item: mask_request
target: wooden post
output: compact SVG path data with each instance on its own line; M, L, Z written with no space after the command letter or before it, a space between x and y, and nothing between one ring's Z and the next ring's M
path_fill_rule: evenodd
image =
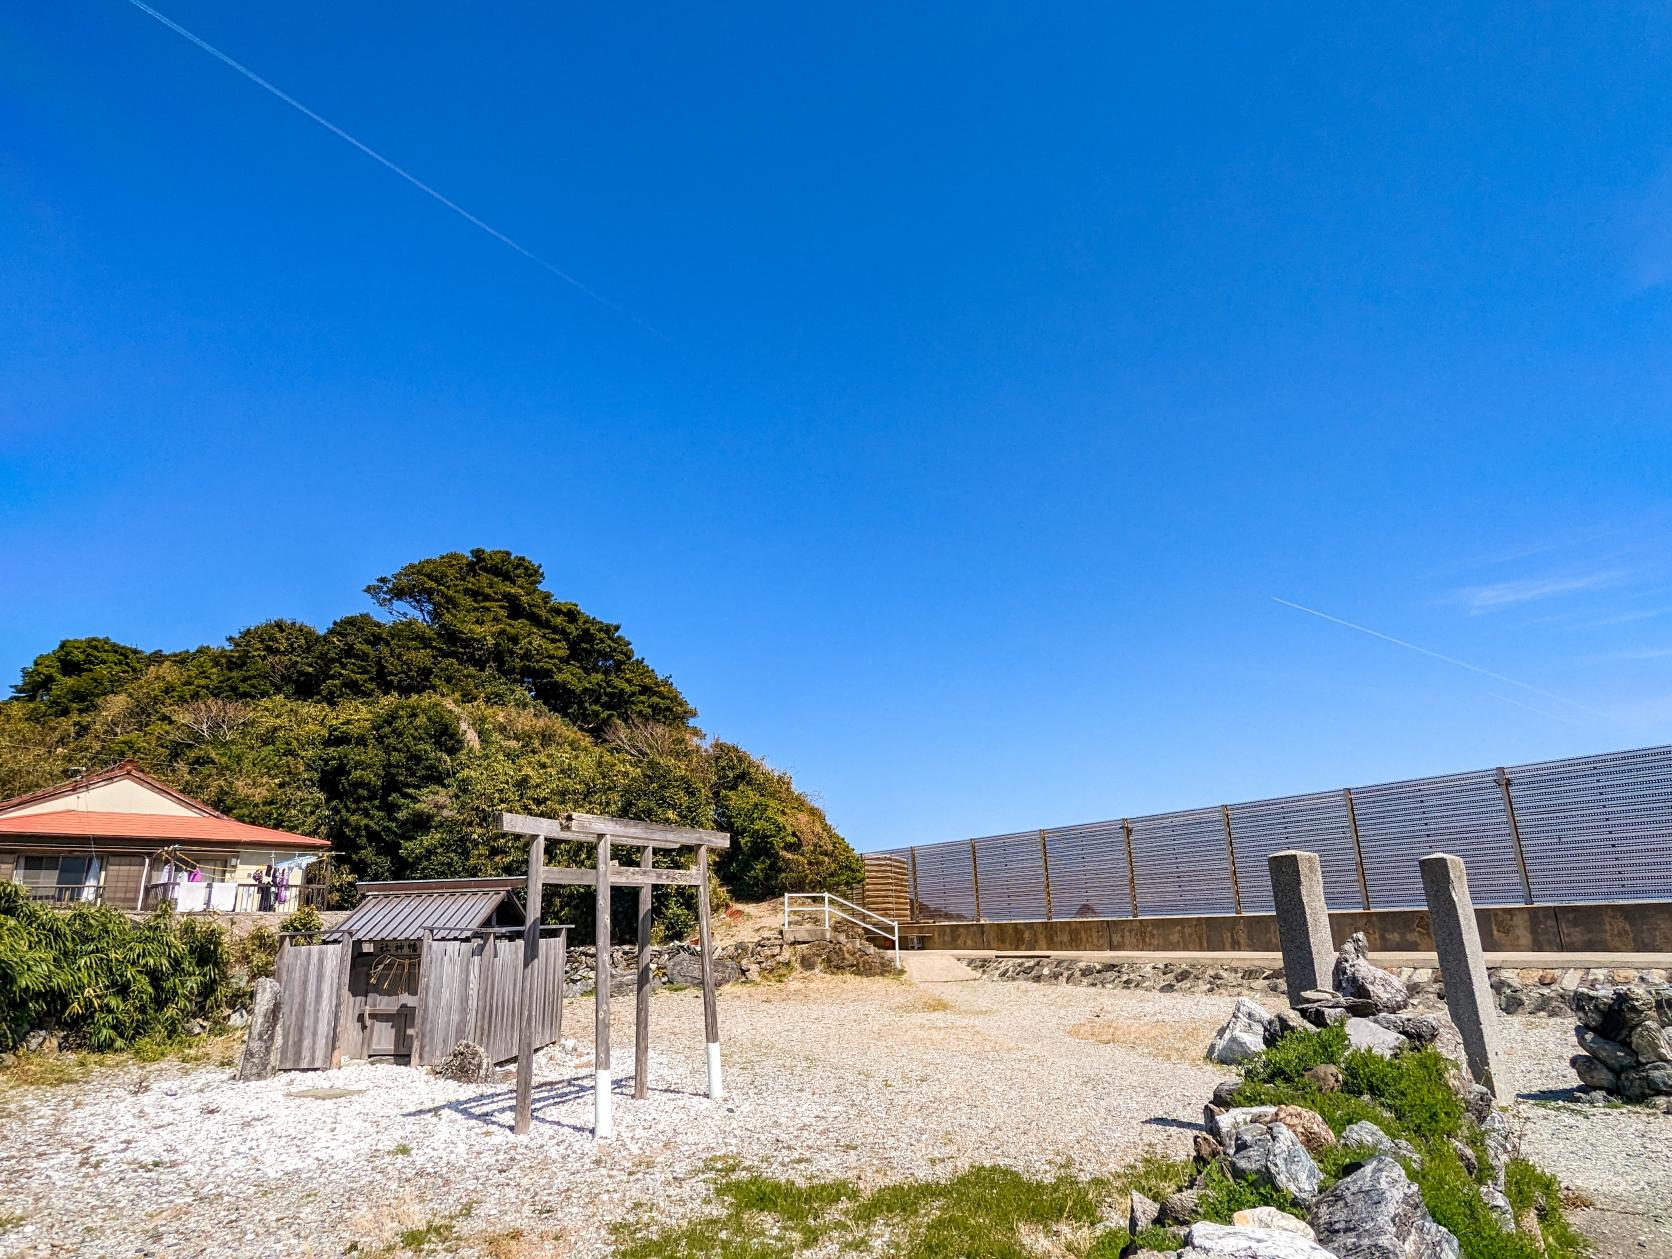
M976 841L972 838L969 842L971 865L973 898L974 904L974 921L982 921L979 875Z
M1220 808L1225 835L1234 911L1238 915L1243 914L1240 896L1240 887L1231 822L1228 805L1222 804Z
M652 886L648 882L640 888L638 905L637 974L635 1020L635 1060L634 1097L641 1100L647 1097L649 1072L650 992L652 972L650 954L652 919ZM647 845L642 849L641 866L647 869L652 866L654 849Z
M1511 781L1504 767L1497 767L1495 779L1501 790L1504 808L1510 831L1514 853L1523 885L1526 905L1533 905L1535 900L1511 794Z
M607 1139L613 1135L610 1054L610 992L612 973L610 950L611 931L610 926L611 903L609 870L611 845L608 835L598 836L596 847L595 928L595 1084L594 1133L595 1139Z
M708 1074L708 1088L710 1099L719 1100L724 1097L712 956L711 919L708 880L708 846L700 845L697 851L697 888L700 960Z
M1129 889L1131 908L1131 916L1135 919L1140 916L1136 869L1133 853L1132 836L1132 828L1128 819L1123 819L1121 823L1129 875Z
M354 940L352 934L344 932L340 947L340 990L331 1042L330 1068L335 1069L341 1066L343 1054L343 1041L349 1030L351 998L349 979L352 967Z
M533 1064L537 970L544 870L544 838L535 837L530 840L527 879L525 889L525 925L523 937L523 955L519 989L519 1021L514 1132L519 1135L528 1133L531 1123Z
M1367 913L1372 907L1356 815L1356 811L1350 787L1342 791L1350 834L1354 848L1357 874L1361 890L1363 908Z
M1054 918L1053 910L1048 851L1046 832L1042 827L1039 832L1040 853L1041 857L1046 918L1048 922Z

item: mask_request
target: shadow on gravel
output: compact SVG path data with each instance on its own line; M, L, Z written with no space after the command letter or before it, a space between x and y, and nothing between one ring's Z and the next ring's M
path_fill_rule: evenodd
M1202 1130L1202 1124L1170 1117L1152 1117L1142 1121L1143 1125L1173 1128L1194 1132Z
M1537 1090L1525 1091L1517 1094L1518 1100L1541 1102L1558 1102L1579 1103L1579 1094L1576 1088L1552 1088Z
M589 1076L537 1084L532 1091L531 1121L591 1134L590 1115L583 1121L558 1118L554 1112L565 1104L592 1097L594 1080ZM433 1116L446 1111L478 1123L511 1131L513 1126L516 1090L506 1089L462 1099L455 1102L403 1113L408 1118ZM612 1092L616 1095L631 1101L631 1081L629 1077L616 1080ZM684 1095L679 1090L650 1089L651 1094Z

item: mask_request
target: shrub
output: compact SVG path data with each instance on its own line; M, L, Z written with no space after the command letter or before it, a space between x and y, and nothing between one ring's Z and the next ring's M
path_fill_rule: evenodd
M1198 1204L1203 1219L1229 1225L1234 1214L1241 1210L1270 1206L1304 1219L1304 1213L1295 1205L1287 1192L1268 1183L1233 1177L1221 1162L1209 1168L1202 1185L1202 1195Z
M1372 1097L1398 1116L1403 1125L1423 1140L1455 1136L1464 1128L1465 1108L1450 1084L1451 1063L1431 1047L1384 1058L1365 1050L1349 1051L1343 1062L1343 1091Z
M219 928L176 916L167 907L137 923L109 907L86 905L59 912L31 901L21 886L0 883L0 1051L14 1048L33 1027L56 1028L66 1045L100 1051L124 1050L141 1040L180 1037L188 1020L209 1015L222 1006L229 951Z
M1277 1042L1244 1064L1243 1075L1245 1081L1281 1085L1299 1085L1306 1071L1323 1064L1341 1064L1350 1049L1344 1026L1338 1024L1313 1031L1292 1031L1279 1038Z
M317 908L312 905L303 905L289 914L281 922L279 928L280 933L302 933L315 934L321 932L324 927L323 920Z

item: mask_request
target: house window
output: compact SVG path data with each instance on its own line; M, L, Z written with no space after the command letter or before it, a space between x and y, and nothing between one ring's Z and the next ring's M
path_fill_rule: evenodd
M18 857L13 879L29 889L35 899L63 901L96 899L101 874L99 857L83 854L43 855L23 854Z
M201 875L203 881L214 883L232 881L236 867L236 857L210 853L186 853L186 857Z

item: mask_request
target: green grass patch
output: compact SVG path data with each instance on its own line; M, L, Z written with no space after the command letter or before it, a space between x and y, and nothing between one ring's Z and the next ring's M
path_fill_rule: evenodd
M1185 1187L1193 1178L1196 1170L1191 1160L1170 1158L1147 1149L1133 1162L1117 1173L1112 1182L1111 1189L1116 1194L1135 1191L1158 1203L1167 1196Z
M1184 1230L1160 1225L1152 1225L1138 1232L1133 1237L1136 1249L1166 1252L1180 1249L1183 1244ZM1112 1253L1119 1254L1120 1244L1115 1242L1116 1248ZM1087 1259L1101 1259L1093 1253Z
M797 1183L759 1175L722 1172L712 1184L720 1211L672 1228L633 1227L617 1230L619 1259L788 1259L817 1247L855 1253L885 1253L898 1259L1031 1259L1043 1248L1083 1259L1114 1259L1129 1239L1126 1228L1100 1229L1097 1224L1114 1189L1110 1181L1063 1176L1035 1180L1005 1167L977 1166L949 1179L906 1181L864 1192L848 1181ZM1149 1184L1158 1185L1162 1159L1144 1165Z

